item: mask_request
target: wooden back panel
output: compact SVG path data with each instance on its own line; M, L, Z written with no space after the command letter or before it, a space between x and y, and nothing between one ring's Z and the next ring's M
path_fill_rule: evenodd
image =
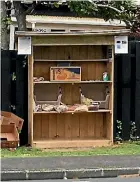
M95 80L102 80L103 78L103 72L108 71L108 64L110 64L111 63L103 62L90 62L86 61L88 62L71 62L71 66L80 66L81 68L81 79L82 81ZM44 77L45 80L49 81L50 79L50 67L57 66L57 62L50 62L46 61L44 62L34 62L34 77Z
M44 114L35 114L34 117L34 140L47 140L54 139L52 140L67 139L101 139L106 138L110 139L110 127L107 126L107 124L111 124L109 118L107 117L111 114L101 113L79 113L73 114L69 113L51 114L46 114L42 113Z
M80 139L99 139L106 138L110 139L111 131L111 113L79 113L73 114L69 113L55 114L34 114L33 133L33 140L43 140ZM106 96L106 84L83 84L79 83L73 84L68 83L60 84L53 83L53 84L47 83L49 84L35 84L34 90L34 94L37 96L37 100L56 100L58 95L58 90L60 86L62 90L62 102L66 104L73 104L80 103L80 98L79 87L82 87L82 92L85 96L94 100L104 100ZM35 47L34 50L34 59L59 60L75 60L100 59L107 58L106 50L107 46L90 46L57 46ZM111 75L112 63L104 62L92 62L88 61L84 62L71 62L71 66L80 66L82 75L81 76L82 81L91 80L102 80L102 75L105 70ZM48 82L50 79L50 66L57 66L57 61L34 61L34 77L44 77ZM111 92L111 83L108 88ZM112 108L110 103L108 108Z
M93 99L94 101L99 100L105 100L106 94L106 86L103 84L73 84L75 85L69 84L36 84L34 90L34 94L36 97L37 101L55 101L57 100L59 87L61 87L62 91L62 102L65 104L71 105L80 103L80 96L79 87L81 87L82 91L82 92L86 98L87 97ZM99 91L100 89L100 93Z
M107 46L97 45L99 46L91 45L83 45L77 46L79 45L74 45L72 46L40 46L34 47L34 59L40 59L57 60L67 60L72 59L70 60L81 59L101 59L106 58L107 54L106 53Z

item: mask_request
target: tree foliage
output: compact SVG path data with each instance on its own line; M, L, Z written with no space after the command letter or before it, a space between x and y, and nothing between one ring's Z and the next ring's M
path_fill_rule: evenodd
M106 20L112 20L117 19L126 23L127 27L132 29L133 31L137 31L139 26L140 11L136 5L135 0L122 0L118 1L112 0L100 0L74 1L67 1L63 2L62 0L60 1L39 1L35 0L37 1L33 1L33 3L29 5L24 0L24 4L22 1L13 1L13 3L17 20L19 30L26 30L26 23L25 19L27 14L29 14L35 9L38 4L43 4L43 6L49 6L57 8L59 8L59 6L67 5L71 11L76 12L77 16L84 17L93 17L102 18Z
M138 9L134 1L132 0L126 0L116 1L112 0L108 1L103 1L99 0L95 1L90 0L88 1L71 1L69 2L69 6L71 10L77 13L77 15L82 16L96 17L105 19L106 21L111 19L112 20L117 19L121 21L124 21L129 28L132 28L137 16L138 10Z

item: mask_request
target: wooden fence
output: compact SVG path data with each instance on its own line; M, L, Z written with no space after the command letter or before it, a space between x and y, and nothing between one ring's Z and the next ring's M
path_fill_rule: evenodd
M136 40L132 40L130 41L129 42L129 54L120 55L116 55L115 57L115 61L114 90L114 99L115 97L114 106L114 138L115 138L117 131L117 120L120 120L122 123L122 136L123 140L127 140L130 138L131 122L135 122L137 130L137 134L140 138L140 110L139 112L140 104L140 41Z

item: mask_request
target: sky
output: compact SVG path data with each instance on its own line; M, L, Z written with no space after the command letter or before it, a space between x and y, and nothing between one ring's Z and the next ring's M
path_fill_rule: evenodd
M140 0L136 0L137 4L140 5Z

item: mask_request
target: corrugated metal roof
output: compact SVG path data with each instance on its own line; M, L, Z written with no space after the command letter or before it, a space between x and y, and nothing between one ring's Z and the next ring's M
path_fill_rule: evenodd
M87 18L73 17L69 17L53 16L48 16L32 15L28 15L26 16L26 20L27 22L36 23L49 23L54 24L52 23L61 24L81 24L94 25L98 25L115 26L121 26L125 27L126 26L124 22L120 22L119 20L107 21L103 20L105 19L93 18ZM14 17L12 17L12 21L16 22L16 18Z
M16 35L21 36L48 36L55 35L53 36L61 35L68 36L66 35L70 36L85 35L125 35L123 34L127 35L131 32L130 31L129 29L123 29L121 30L108 30L92 31L85 31L77 32L71 33L73 32L68 33L64 32L58 33L55 32L55 33L50 32L52 33L37 32L31 31L16 31Z

